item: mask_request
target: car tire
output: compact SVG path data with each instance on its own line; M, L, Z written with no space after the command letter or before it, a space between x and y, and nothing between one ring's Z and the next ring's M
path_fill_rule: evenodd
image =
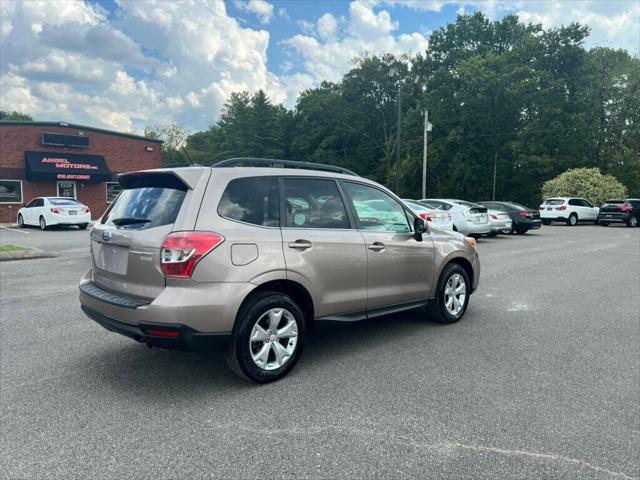
M39 228L44 231L45 230L48 228L46 221L43 216L40 216L39 221Z
M226 351L225 358L231 370L238 375L248 380L259 383L267 383L281 379L295 366L302 352L305 333L304 316L301 309L291 297L283 293L266 291L256 295L243 305L238 314L232 337ZM275 332L278 327L283 336L279 338ZM251 341L252 336L260 340Z
M523 227L518 227L520 228L516 228L515 232L520 235L526 234L528 231L528 229Z
M566 222L568 226L576 226L578 222L578 218L577 214L573 213L571 213Z
M637 227L638 225L638 220L636 216L634 215L632 215L627 222L627 226L630 227Z
M549 225L551 224L551 220L543 219L542 221L543 225Z
M79 230L86 230L88 226L88 224L86 223L82 224L79 224L78 227Z
M497 236L499 232L491 232L487 234L488 237L492 237L492 238Z
M25 226L23 218L21 214L19 214L17 218L18 227L21 228L25 228Z
M604 221L600 221L599 223L600 225L605 227L609 226L609 222Z
M438 280L435 297L427 308L427 314L430 319L438 323L449 324L459 321L464 315L468 306L469 298L471 291L471 283L468 275L464 268L457 264L451 263L445 267ZM451 297L451 288L456 286L459 279L464 282L464 297L462 301L460 310L456 312L454 301L448 302ZM454 295L457 299L459 304L460 295ZM450 302L451 307L447 306Z

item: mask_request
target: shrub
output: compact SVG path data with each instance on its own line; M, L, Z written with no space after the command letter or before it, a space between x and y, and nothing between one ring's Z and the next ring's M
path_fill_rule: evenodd
M575 169L570 169L551 180L545 182L542 188L542 194L544 198L555 197L565 197L574 196L584 198L599 206L607 199L624 197L627 192L625 186L614 177L610 175L602 175L598 168L579 168Z

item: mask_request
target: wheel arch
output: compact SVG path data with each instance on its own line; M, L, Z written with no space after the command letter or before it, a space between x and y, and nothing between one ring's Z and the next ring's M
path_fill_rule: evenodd
M314 307L313 299L307 289L299 283L292 280L284 279L277 279L264 282L258 285L250 292L246 296L241 303L238 309L236 319L234 323L234 329L237 322L238 317L247 305L258 295L264 292L276 292L285 294L291 297L298 305L302 311L304 316L305 327L307 331L313 331Z
M440 276L447 266L452 264L456 264L460 266L464 269L467 274L472 285L472 291L474 291L477 287L474 275L474 269L472 263L466 258L462 256L453 256L444 261L443 265L438 274L438 281Z

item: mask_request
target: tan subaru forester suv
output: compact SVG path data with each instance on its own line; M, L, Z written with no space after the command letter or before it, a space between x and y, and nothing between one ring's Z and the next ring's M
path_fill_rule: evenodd
M342 168L301 162L255 159L231 159L209 167L197 166L134 172L120 175L121 193L90 232L92 265L79 285L81 309L101 326L151 346L192 350L211 349L220 343L225 347L227 360L233 372L256 382L269 382L283 377L294 367L302 352L305 335L319 321L352 322L423 306L428 317L440 323L454 323L465 314L471 293L477 288L481 268L474 239L428 227L386 188Z

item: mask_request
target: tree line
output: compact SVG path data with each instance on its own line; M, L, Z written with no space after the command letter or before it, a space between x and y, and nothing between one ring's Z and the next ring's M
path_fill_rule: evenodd
M459 197L479 201L492 196L494 162L496 169L496 198L536 205L544 182L571 168L594 167L621 180L631 194L640 194L640 60L626 51L607 48L584 49L590 28L577 24L544 30L541 25L524 24L514 15L492 22L481 13L461 17L431 34L429 51L412 56L368 55L355 59L353 68L338 83L327 82L301 93L293 110L272 103L264 92L231 94L218 121L207 130L188 135L185 146L195 162L208 165L229 157L265 157L328 163L342 166L394 188L395 180L395 152L399 90L402 104L400 153L400 196L417 198L421 192L424 110L428 110L433 129L429 134L427 195L431 197ZM186 162L176 150L170 156L170 161Z

